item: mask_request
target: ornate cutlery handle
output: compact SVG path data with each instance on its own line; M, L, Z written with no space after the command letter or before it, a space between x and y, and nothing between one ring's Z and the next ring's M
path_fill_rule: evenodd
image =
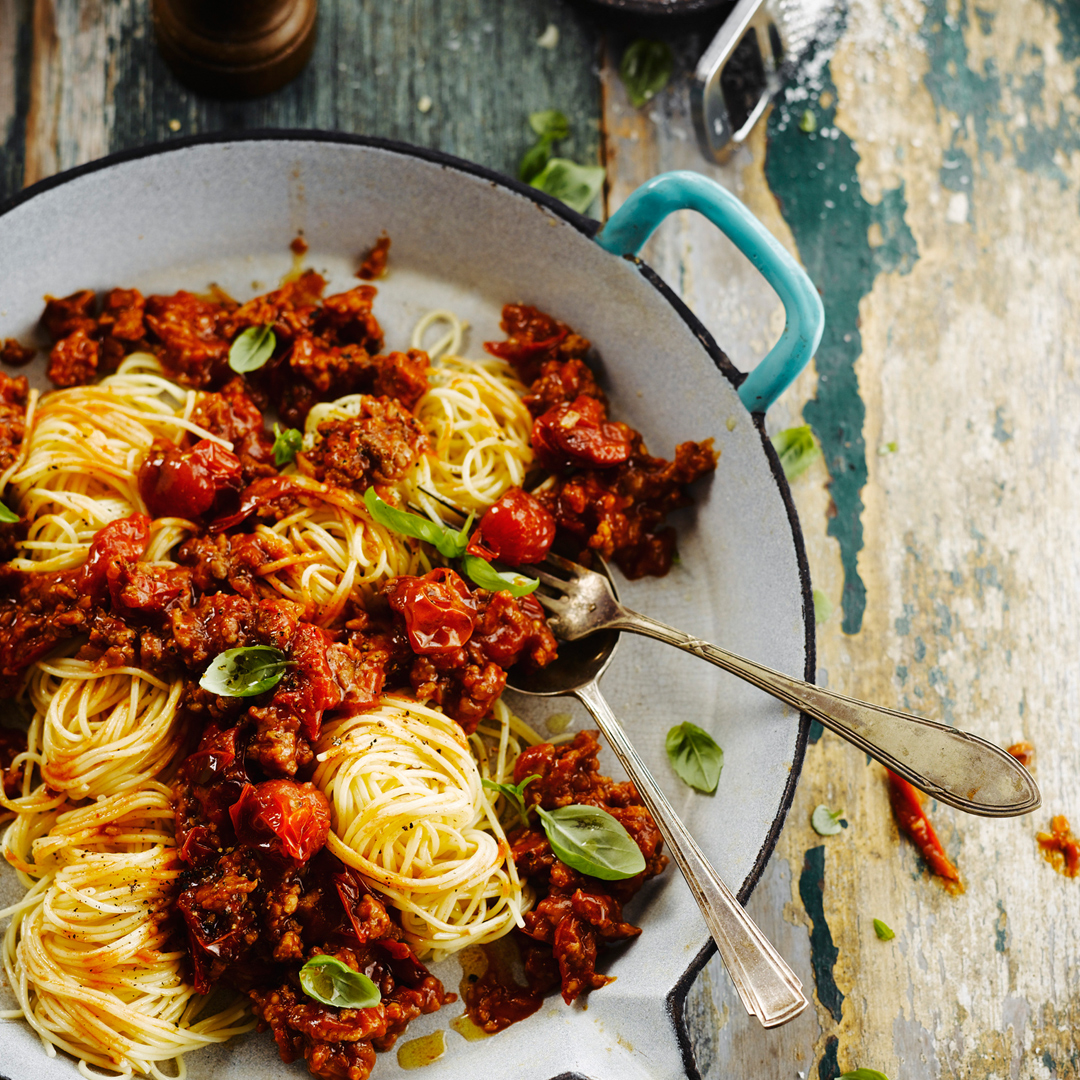
M597 723L649 809L696 900L734 984L748 1012L768 1028L785 1024L803 1011L809 1003L801 988L801 983L713 869L700 849L675 813L593 681L575 692Z
M1041 805L1040 789L1026 769L1004 750L972 734L912 715L855 700L781 673L620 606L621 614L604 625L656 638L698 656L739 677L815 719L933 797L966 812L986 816L1011 816L1029 813Z

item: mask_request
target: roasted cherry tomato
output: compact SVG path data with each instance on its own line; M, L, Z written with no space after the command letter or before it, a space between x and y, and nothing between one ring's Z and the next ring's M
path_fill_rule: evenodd
M244 786L239 799L229 811L237 837L242 842L272 854L299 862L305 862L324 846L330 829L330 811L326 796L311 783L297 783L289 780L277 779Z
M472 596L462 578L454 570L438 568L421 577L402 576L392 580L385 591L391 607L404 616L410 646L417 655L433 655L461 648L470 638L474 629Z
M212 509L221 510L222 495L239 493L243 485L241 462L237 456L211 440L200 440L189 452L170 446L156 445L147 456L139 470L139 490L153 517L169 516L196 519Z
M497 559L514 566L542 561L548 554L555 536L555 521L551 514L531 495L519 488L510 488L484 515L470 541L468 553L489 559Z
M603 404L594 398L582 395L571 402L565 402L550 409L535 420L532 433L532 446L538 462L542 467L559 471L572 467L589 468L607 468L626 462L632 453L627 427L606 420L606 411Z
M919 849L932 872L950 882L960 882L959 871L949 859L922 805L918 791L907 781L890 771L888 777L892 806L900 829L910 837Z
M98 531L91 542L87 559L82 569L82 588L97 600L103 600L107 587L109 567L124 561L138 561L146 551L150 530L150 518L141 513L111 522Z
M554 746L550 743L541 743L525 749L518 757L514 766L514 783L521 783L526 777L533 775L546 776L552 768L555 761Z
M278 686L271 703L275 707L283 709L300 718L301 727L308 739L313 740L319 736L323 714L327 709L336 707L342 700L342 691L328 662L327 651L330 640L326 631L306 623L301 623L293 638L290 658L293 666Z
M239 729L235 727L223 729L211 724L204 733L196 751L185 760L181 767L181 775L185 781L193 786L215 785L225 779L231 779L238 775L246 777L240 760ZM235 772L239 764L240 773Z
M176 836L182 861L193 865L220 854L218 849L222 841L218 831L228 822L230 809L238 800L249 779L244 763L239 729L235 727L222 729L211 723L204 733L197 750L185 760L181 767L180 774L188 793L182 801L176 824Z
M234 528L256 512L259 508L277 499L292 495L300 496L305 489L290 477L275 476L259 478L242 490L237 511L215 519L209 523L207 531L213 534L226 531Z

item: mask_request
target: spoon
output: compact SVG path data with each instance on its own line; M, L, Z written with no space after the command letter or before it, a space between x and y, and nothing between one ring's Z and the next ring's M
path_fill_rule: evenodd
M799 980L721 880L656 783L601 693L597 682L610 663L619 636L617 631L605 630L573 642L560 642L558 658L547 667L532 672L510 671L508 685L522 694L542 697L572 695L582 702L602 731L654 819L695 898L745 1008L768 1029L791 1021L809 1005Z
M1020 762L1001 748L973 734L919 717L852 699L766 667L628 609L619 603L605 565L602 575L551 553L542 567L531 568L545 587L556 595L534 594L551 616L548 623L557 637L572 642L597 633L625 630L658 639L715 664L818 721L936 799L971 814L999 817L1027 814L1042 805L1038 785Z

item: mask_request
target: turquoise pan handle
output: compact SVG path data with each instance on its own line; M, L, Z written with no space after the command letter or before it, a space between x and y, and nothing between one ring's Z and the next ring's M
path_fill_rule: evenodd
M824 313L821 299L809 277L781 245L734 195L717 183L695 172L677 171L659 175L636 189L605 225L596 240L605 249L619 256L636 254L663 219L676 210L695 209L718 227L752 262L779 296L785 308L786 324L780 340L739 386L738 394L749 411L763 413L804 368L820 342L824 326Z

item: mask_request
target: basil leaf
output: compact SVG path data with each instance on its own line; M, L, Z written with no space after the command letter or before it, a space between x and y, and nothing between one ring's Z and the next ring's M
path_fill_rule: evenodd
M0 523L12 523L17 522L21 519L18 514L11 510L4 504L0 502Z
M271 324L255 327L251 327L239 334L232 344L229 351L229 368L238 373L246 373L262 368L270 358L276 345L276 339Z
M372 1007L381 1002L381 992L371 979L331 956L319 955L306 962L300 970L299 979L304 992L321 1003L337 1007L358 1009Z
M506 591L516 598L528 595L535 591L539 584L538 579L532 579L516 573L503 573L496 571L489 562L476 556L464 555L463 568L467 576L478 586L493 592Z
M840 821L843 815L843 810L833 812L823 804L819 804L812 813L811 822L813 828L819 835L826 836L836 835L841 832L842 827Z
M570 123L566 116L558 110L548 109L529 114L529 125L538 137L537 142L523 155L519 167L519 177L523 182L530 183L541 174L551 159L552 147L554 143L570 136Z
M621 824L607 812L597 807L584 805L565 806L550 812L537 805L537 810L553 852L560 861L584 874L605 880L619 880L633 877L646 870L645 860L637 844Z
M669 760L676 773L687 785L706 793L715 792L723 765L723 750L707 732L690 722L685 722L670 729L666 738L666 749Z
M778 454L786 479L790 481L800 475L823 454L815 439L809 424L784 430L772 438L772 443Z
M817 589L813 589L812 594L815 619L815 624L823 624L832 616L834 609L832 602L826 594L822 591Z
M665 42L639 39L626 48L620 63L619 74L626 88L631 104L638 109L650 100L667 85L671 78L673 69L673 55L670 46Z
M542 140L557 141L567 138L570 134L570 124L568 119L562 112L552 109L548 109L531 113L528 118L529 124L534 133Z
M817 118L812 110L806 109L803 112L798 123L799 130L805 133L813 133L817 128Z
M543 169L531 182L531 186L553 196L580 213L585 213L600 193L606 174L601 166L583 166L565 158L551 158Z
M472 514L460 531L455 531L443 524L435 522L425 517L392 507L378 496L372 486L364 494L364 502L373 520L396 533L430 543L447 559L459 558L463 555L468 544L468 534L473 518Z
M527 777L517 785L498 783L486 778L482 780L483 787L503 795L516 810L524 824L528 824L528 809L524 803L524 788L533 781L540 778L540 774L534 774Z
M210 664L199 683L200 687L219 696L244 698L257 695L275 686L284 675L288 662L284 653L270 646L252 646L227 650L219 654Z
M275 463L279 468L293 461L303 442L303 434L297 429L292 428L282 429L276 422L273 429L275 437L273 448Z
M880 1071L868 1068L859 1068L851 1072L845 1073L838 1077L837 1080L888 1080L888 1077Z
M526 183L530 183L533 179L541 173L551 157L551 141L546 139L541 139L523 155L519 168L519 179Z
M888 941L895 938L895 932L885 923L882 920L875 918L873 924L877 937L883 941Z

